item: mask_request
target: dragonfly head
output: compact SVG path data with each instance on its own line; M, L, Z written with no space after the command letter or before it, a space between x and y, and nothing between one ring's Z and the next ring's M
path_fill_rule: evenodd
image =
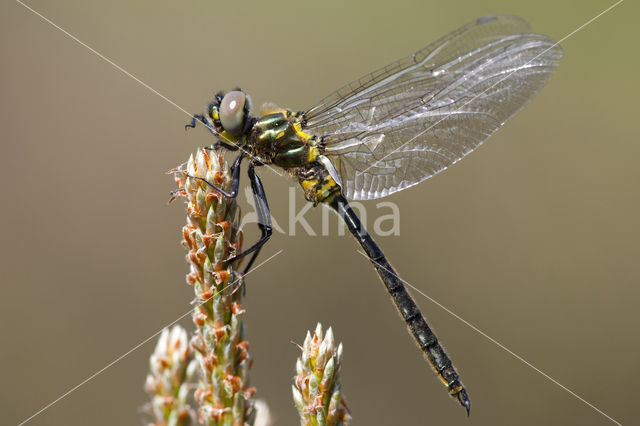
M213 101L209 104L208 111L209 118L211 119L216 130L220 133L225 131L229 134L236 137L242 135L247 129L250 118L251 101L247 94L238 88L225 94L222 92L217 93Z

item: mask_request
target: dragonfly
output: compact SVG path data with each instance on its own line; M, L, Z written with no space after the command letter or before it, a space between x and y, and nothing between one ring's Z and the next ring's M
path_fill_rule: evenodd
M261 236L255 244L226 261L232 262L251 254L245 273L250 269L260 250L272 234L272 222L264 187L255 169L265 165L279 167L298 180L308 201L316 205L323 203L335 210L364 250L392 299L411 336L449 392L469 413L472 401L455 367L400 278L349 204L349 200L369 200L387 196L415 185L446 169L477 148L530 100L552 77L562 57L561 47L549 37L531 32L527 22L516 16L493 15L476 19L412 54L350 83L329 95L304 112L284 109L268 104L258 116L252 116L250 97L240 89L217 93L204 114L195 114L186 129L201 123L218 139L210 148L239 152L230 169L232 181L229 192L202 177L191 176L228 197L236 197L238 193L241 163L247 157L247 172L253 193Z

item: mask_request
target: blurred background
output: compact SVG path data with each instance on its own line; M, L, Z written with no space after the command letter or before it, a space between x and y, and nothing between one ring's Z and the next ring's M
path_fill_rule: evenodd
M638 103L637 2L627 1L563 42L565 56L554 79L525 109L469 158L425 183L387 198L401 207L400 235L376 238L403 278L621 423L635 423L640 351L640 261L640 149L636 116ZM213 138L201 127L185 133L186 114L113 67L18 3L10 1L0 4L1 80L0 173L4 182L1 215L0 377L0 424L18 424L190 309L193 292L184 279L187 267L180 242L185 210L182 202L166 205L174 179L164 174ZM474 18L492 13L519 14L531 23L533 30L559 40L609 6L614 1L420 1L282 2L58 1L30 0L27 4L188 111L201 112L217 90L242 86L258 105L268 101L293 109L305 109L347 82L409 54ZM247 324L254 364L251 380L281 426L299 424L289 391L298 350L294 345L319 321L332 328L345 346L343 387L355 424L506 425L604 425L612 422L424 297L413 293L459 370L473 402L470 420L445 391L413 344L370 264L358 252L350 236L310 236L298 225L295 236L276 233L260 259L284 251L247 277ZM143 424L140 408L148 399L142 389L155 339L137 349L29 422L33 425L94 424ZM298 185L265 169L261 172L275 218L286 225L289 213L289 187ZM304 216L315 230L321 229L321 210L317 207ZM368 202L369 227L378 215L375 202ZM298 207L304 203L302 191L296 190ZM248 241L259 235L251 226ZM189 317L180 323L192 330Z

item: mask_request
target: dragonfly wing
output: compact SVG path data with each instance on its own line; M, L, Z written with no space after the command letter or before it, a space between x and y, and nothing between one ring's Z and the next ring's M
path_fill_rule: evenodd
M477 19L410 56L360 79L335 92L305 113L306 125L310 132L324 137L327 156L335 166L346 198L358 200L373 199L388 195L416 184L447 168L476 148L528 102L548 81L559 64L562 55L561 48L551 39L543 35L530 33L526 22L514 16L494 16Z

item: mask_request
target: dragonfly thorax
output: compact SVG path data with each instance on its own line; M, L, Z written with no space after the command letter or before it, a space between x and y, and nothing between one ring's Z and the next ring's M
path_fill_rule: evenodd
M315 204L327 201L340 192L340 188L330 174L325 164L323 153L324 147L321 138L303 131L304 123L304 114L289 110L283 109L271 112L255 120L248 138L248 144L252 149L252 153L265 163L279 166L298 179L305 192L305 197Z
M268 114L256 119L248 136L248 142L252 147L256 155L267 162L286 169L303 167L315 161L318 152L316 137L302 131L302 119L299 113L284 109Z

